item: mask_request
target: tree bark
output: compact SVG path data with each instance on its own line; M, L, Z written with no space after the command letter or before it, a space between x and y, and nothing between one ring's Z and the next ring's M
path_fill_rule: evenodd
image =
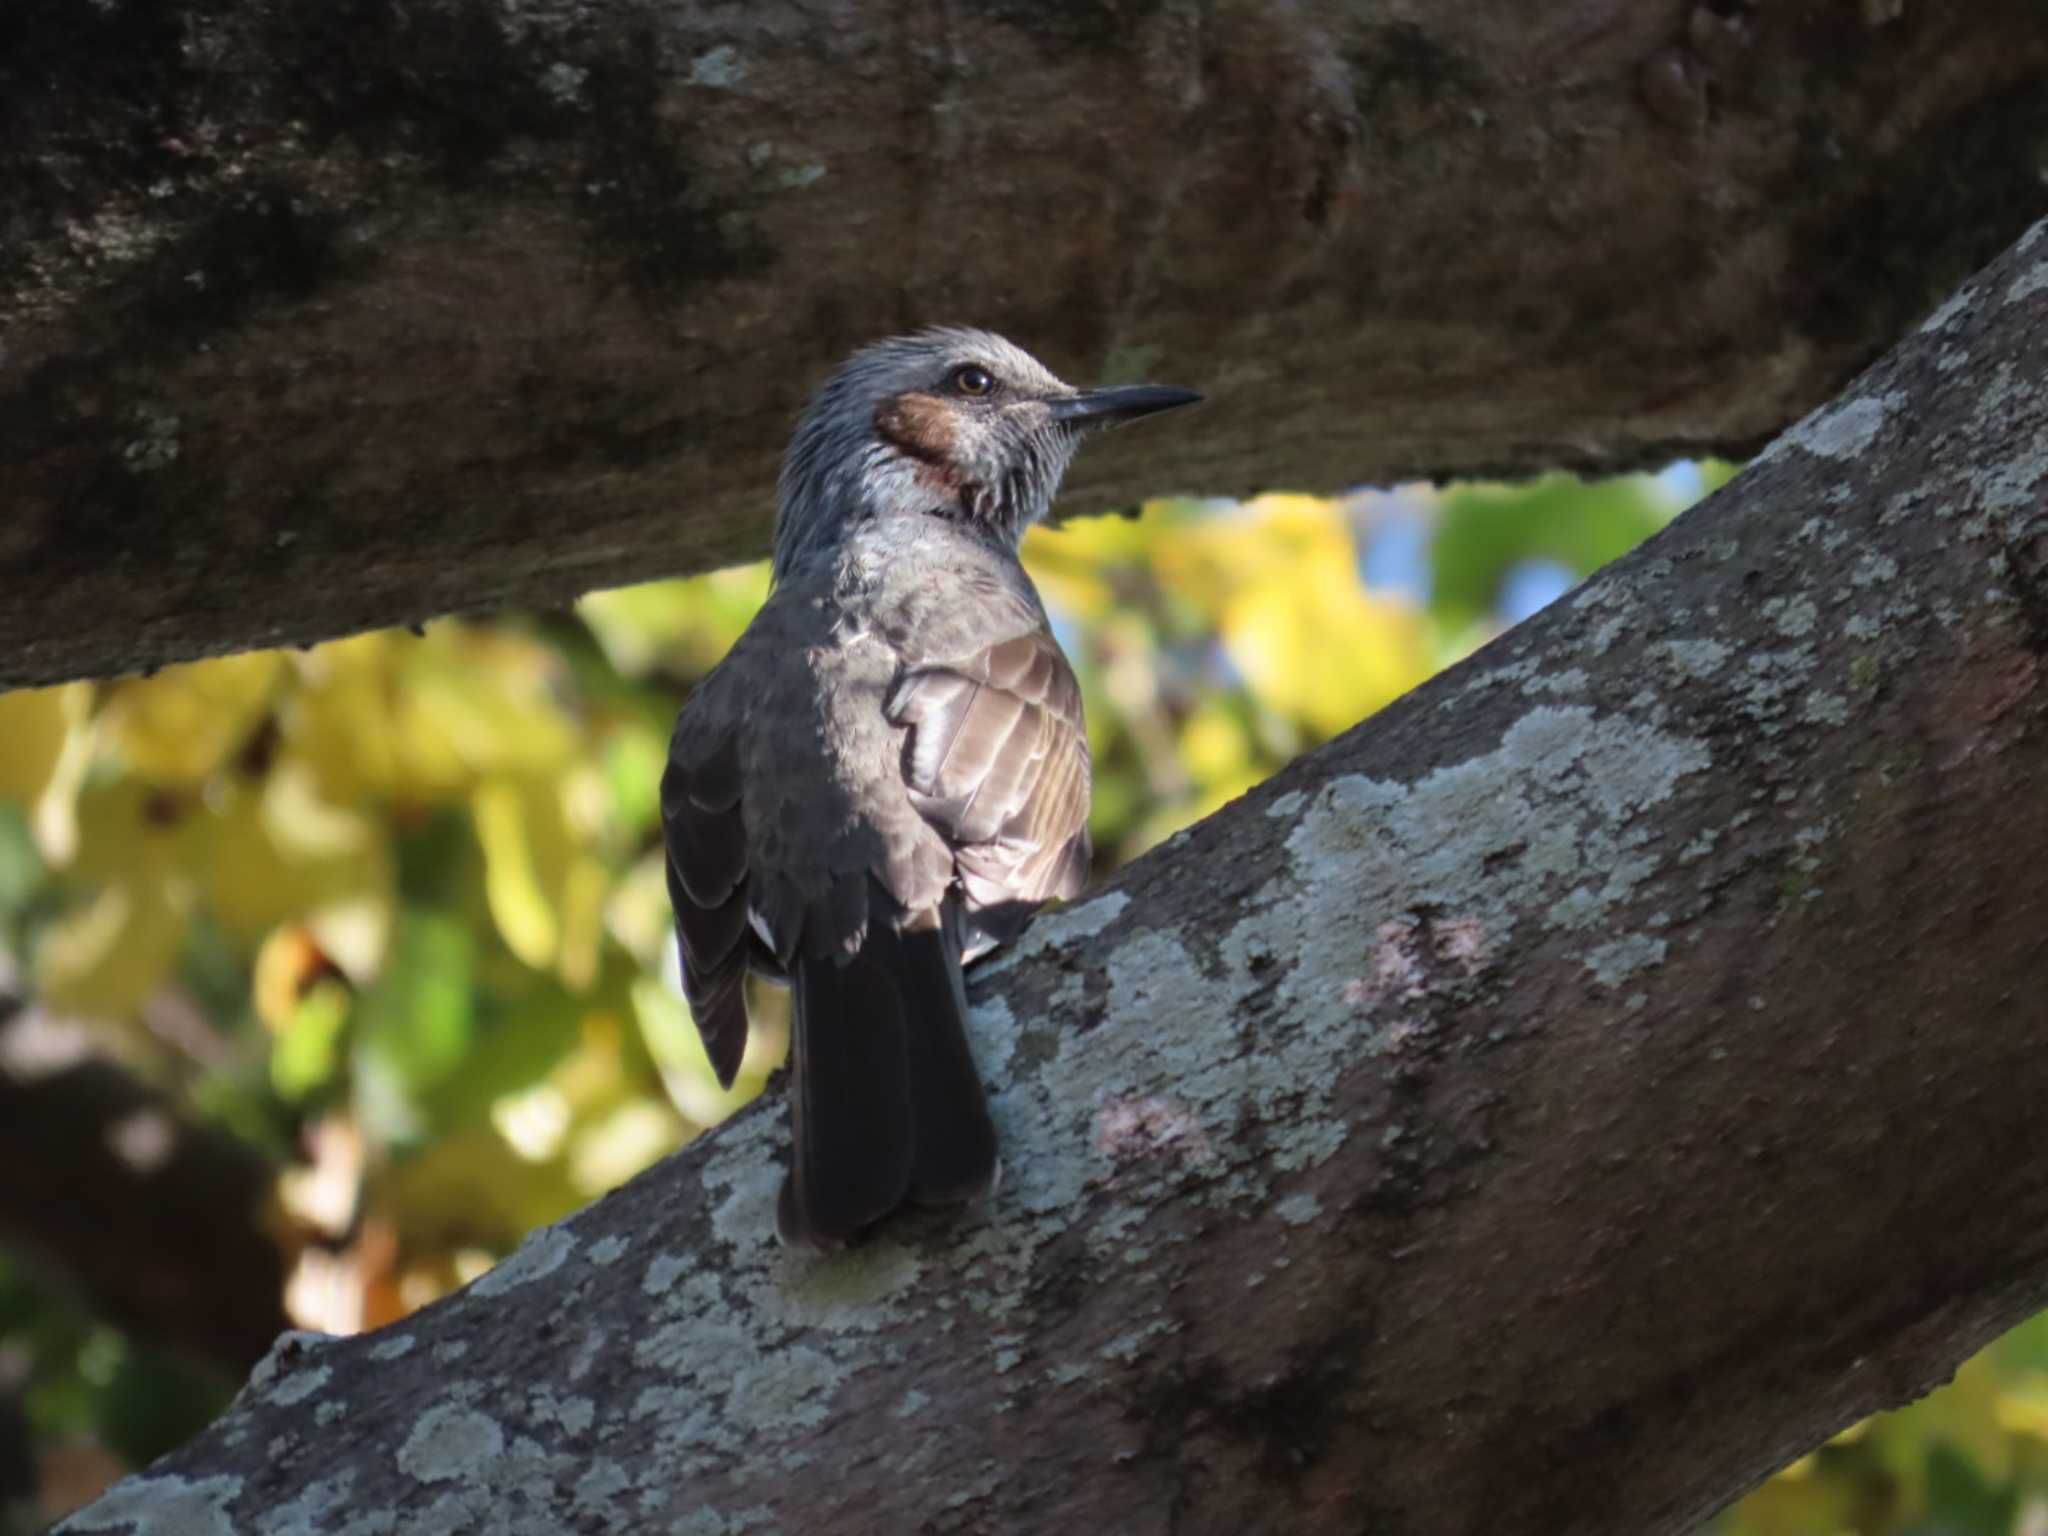
M42 1521L32 1519L38 1496L38 1476L27 1418L20 1403L16 1383L10 1379L9 1362L0 1357L0 1536L24 1536Z
M1085 456L1069 502L1094 511L1140 495L1657 463L1679 454L1745 454L1841 384L2048 204L2048 15L2035 0L1662 0L1484 0L1454 8L1337 0L690 6L647 0L138 0L15 4L0 22L0 458L8 480L0 552L0 687L121 673L224 650L316 639L466 608L560 604L594 587L727 564L765 552L774 466L795 409L822 370L863 339L939 320L994 324L1084 381L1155 377L1211 391L1200 434L1135 434Z
M63 1531L678 1531L1679 1533L1852 1419L1924 1392L1971 1350L2048 1299L2048 1160L2041 1157L2048 887L2048 234L2042 224L1835 403L1796 426L1731 486L1565 600L1061 912L975 978L975 1017L1009 1169L994 1202L952 1227L903 1223L845 1257L788 1255L771 1238L782 1108L770 1101L527 1245L470 1289L376 1336L284 1339L217 1427L67 1522Z
M288 1324L282 1297L288 1260L282 1217L270 1207L275 1171L234 1137L184 1118L169 1099L96 1051L84 1026L13 998L0 981L0 1239L54 1279L63 1292L144 1344L161 1348L229 1383L242 1378Z

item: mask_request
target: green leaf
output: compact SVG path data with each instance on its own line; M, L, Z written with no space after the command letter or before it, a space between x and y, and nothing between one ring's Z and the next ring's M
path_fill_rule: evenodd
M52 1444L81 1438L100 1441L133 1465L142 1466L192 1437L226 1407L229 1391L83 1317L57 1291L40 1289L0 1255L0 1338L27 1349L27 1376L19 1385L21 1403L36 1440Z
M493 1102L541 1082L579 1041L585 1016L608 1007L623 1017L631 1008L626 989L631 969L614 950L596 987L587 994L572 993L552 974L506 964L489 967L489 982L480 988L474 1024L474 1039L461 1071L442 1080L425 1098L436 1133L487 1123Z
M660 782L667 763L667 735L636 721L623 724L608 736L602 761L615 819L630 844L651 833L658 821Z
M34 846L25 812L13 804L0 803L0 930L9 925L27 909L43 877L43 866Z
M2048 1375L2048 1312L2043 1312L2021 1324L1991 1346L1992 1354L2000 1365L2002 1374L2015 1377L2030 1371Z
M1432 608L1439 620L1453 630L1490 616L1501 584L1508 571L1528 559L1550 559L1583 576L1621 556L1664 525L1677 509L1651 478L1640 476L1588 483L1567 475L1553 475L1525 485L1463 485L1445 491L1432 552L1433 573Z
M141 1467L179 1447L205 1428L227 1405L231 1392L152 1351L124 1347L116 1367L100 1393L98 1419L100 1435L106 1444L132 1466Z
M462 898L475 881L482 858L471 834L470 819L461 803L439 804L415 825L401 829L396 841L399 890L404 901L425 906L452 904Z
M424 1131L420 1097L460 1066L472 1040L476 945L470 930L449 916L409 907L401 916L394 953L381 976L357 1001L354 1062L358 1105L365 1119L389 1140L410 1140Z
M278 1093L289 1101L301 1100L331 1083L339 1064L342 1037L349 1015L349 994L346 988L330 978L315 985L300 1000L273 1048L270 1060L271 1079Z
M1969 1458L1946 1441L1936 1440L1928 1446L1926 1454L1927 1518L1911 1527L1905 1536L2010 1536L2018 1506L2018 1492L2013 1486L1992 1484Z

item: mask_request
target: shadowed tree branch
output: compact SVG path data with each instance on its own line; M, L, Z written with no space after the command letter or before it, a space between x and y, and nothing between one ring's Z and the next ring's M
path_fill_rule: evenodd
M1224 5L1175 0L938 6L459 0L16 5L0 28L0 452L8 490L0 541L0 687L134 670L222 650L309 640L464 608L560 604L596 586L712 567L765 552L775 455L814 379L857 341L937 320L994 325L1083 382L1153 376L1210 392L1201 434L1132 434L1083 460L1070 503L1094 510L1146 492L1325 487L1418 476L1657 464L1681 452L1747 453L1840 385L2041 210L2048 153L2048 18L2036 0L1785 5L1493 0L1434 9L1374 0Z
M1546 612L1035 928L973 988L1009 1173L993 1204L952 1227L902 1225L841 1258L780 1253L770 1235L782 1110L772 1100L527 1245L470 1289L376 1336L285 1339L220 1425L65 1523L64 1531L1084 1531L1681 1532L1834 1429L1927 1389L1976 1346L2048 1299L2048 1163L2039 1157L2048 807L2048 226L2040 226L1832 405L1799 424L1730 487Z
M55 1279L63 1293L147 1345L162 1348L230 1382L249 1370L287 1323L284 1307L285 1253L279 1232L265 1229L275 1171L232 1136L186 1119L171 1101L95 1050L84 1026L12 997L0 981L0 1241Z

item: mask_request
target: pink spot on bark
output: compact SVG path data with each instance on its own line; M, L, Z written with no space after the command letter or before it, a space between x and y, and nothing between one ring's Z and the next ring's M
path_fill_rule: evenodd
M1472 976L1483 966L1486 956L1486 942L1484 926L1479 920L1467 918L1447 921L1435 924L1433 933L1436 957L1440 960L1457 964L1465 976Z
M1208 1157L1210 1146L1198 1118L1183 1105L1158 1097L1114 1099L1104 1104L1095 1115L1092 1140L1096 1152L1114 1161L1121 1162L1167 1150L1186 1162Z
M1405 918L1380 923L1375 933L1371 975L1347 980L1342 993L1346 1005L1362 1010L1384 1002L1414 1002L1427 995L1432 974L1452 970L1461 981L1479 973L1487 959L1485 927L1478 919L1425 920Z

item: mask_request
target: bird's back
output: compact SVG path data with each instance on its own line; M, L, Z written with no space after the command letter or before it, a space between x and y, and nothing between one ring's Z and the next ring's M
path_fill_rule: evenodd
M863 349L821 386L801 418L781 475L773 594L754 624L683 711L662 791L670 880L692 1009L716 1070L729 1083L747 1037L742 982L750 965L789 979L793 988L791 1174L783 1189L778 1228L796 1242L842 1242L903 1202L960 1203L991 1187L997 1168L994 1136L967 1038L964 960L1013 933L1036 904L1079 890L1088 864L1089 761L1079 688L1015 552L1024 530L1043 516L1083 434L1191 401L1191 392L1147 385L1076 391L1018 348L986 332L942 328Z

